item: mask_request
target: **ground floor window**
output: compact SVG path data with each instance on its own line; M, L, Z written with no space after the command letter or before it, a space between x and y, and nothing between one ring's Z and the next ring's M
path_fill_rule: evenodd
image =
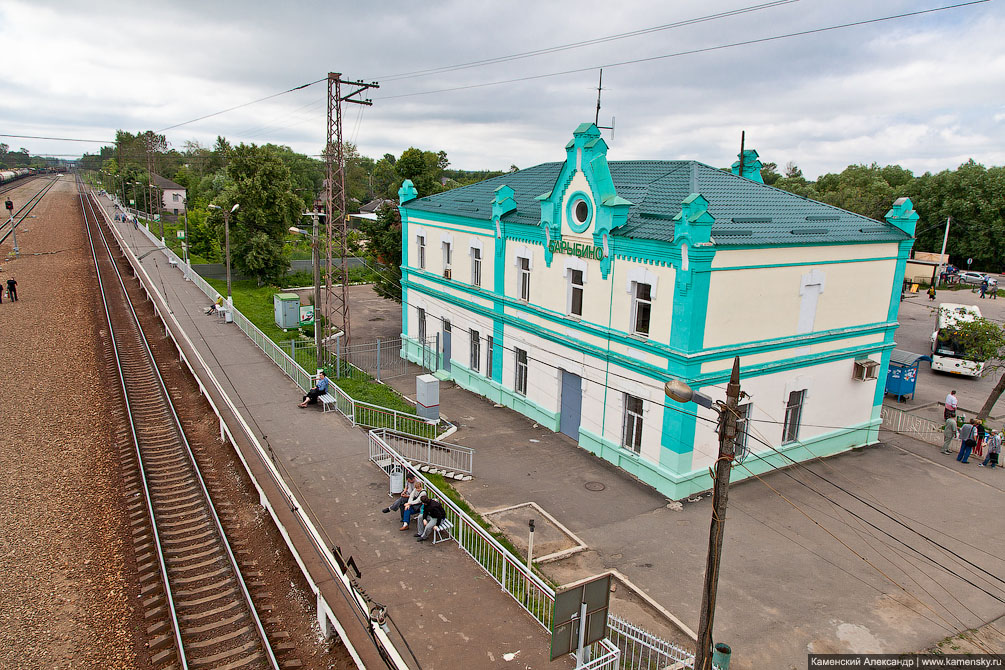
M478 331L472 329L470 332L470 370L477 372L480 368L480 336Z
M494 342L492 336L487 336L486 341L486 347L487 351L486 360L486 376L491 378L493 374L493 362Z
M782 444L785 444L797 441L801 419L802 408L805 398L805 390L790 392L786 407L782 439Z
M515 391L522 395L527 395L528 364L528 356L526 350L515 349L516 368L515 385Z
M426 311L422 308L417 308L418 340L424 345L426 341Z
M636 453L640 453L643 421L643 399L624 393L624 402L623 431L622 446L632 450Z

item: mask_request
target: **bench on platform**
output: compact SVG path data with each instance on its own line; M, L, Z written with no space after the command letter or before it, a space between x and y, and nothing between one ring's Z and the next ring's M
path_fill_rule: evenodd
M335 397L327 393L319 395L318 400L322 407L322 411L326 412L333 408L337 407L336 405L337 401Z
M445 518L433 529L433 539L432 544L435 545L436 543L452 539L451 530L453 528L453 524L449 519Z

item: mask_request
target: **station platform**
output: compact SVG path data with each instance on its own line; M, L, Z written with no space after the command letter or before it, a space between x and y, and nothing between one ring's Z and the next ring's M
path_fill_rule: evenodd
M142 235L125 222L113 224L138 257L172 312L260 442L268 447L323 534L340 547L344 557L352 557L362 574L358 581L373 600L385 606L422 669L575 667L570 657L549 662L550 635L452 542L436 544L416 542L412 532L399 532L398 515L380 513L389 503L387 475L368 461L367 435L334 413L322 413L319 407L297 408L303 393L238 327L203 313L210 301ZM99 198L112 220L113 205L107 198ZM407 659L407 649L398 650Z

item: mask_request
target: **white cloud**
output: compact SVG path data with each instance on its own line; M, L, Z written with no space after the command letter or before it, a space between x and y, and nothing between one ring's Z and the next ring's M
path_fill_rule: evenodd
M0 7L0 37L7 53L28 54L0 80L0 127L13 134L111 138L118 127L132 132L162 128L324 77L330 69L358 78L385 76L372 108L345 107L345 134L367 155L397 154L410 145L448 152L452 165L471 169L521 167L563 158L563 146L577 123L594 118L596 71L415 97L391 96L576 69L780 34L919 9L913 1L808 0L728 19L489 66L392 81L387 75L461 63L602 36L745 6L750 0L711 4L692 0L612 4L598 0L487 4L442 0L411 7L381 3L197 3L29 2L10 0ZM808 176L841 169L851 163L899 163L916 172L952 168L970 157L990 165L1005 162L999 123L1005 119L999 92L1005 89L1005 55L999 45L1005 17L997 2L971 8L606 69L601 124L617 116L611 158L694 158L719 167L735 160L741 129L765 161L797 162ZM277 142L316 154L324 144L325 87L321 85L166 132L176 148L190 138L210 145L221 134L234 141ZM93 148L87 145L0 138L36 152L68 153Z

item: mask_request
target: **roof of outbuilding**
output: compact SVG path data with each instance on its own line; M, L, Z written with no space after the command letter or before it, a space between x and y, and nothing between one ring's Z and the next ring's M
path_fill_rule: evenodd
M908 239L908 235L892 225L746 179L696 161L609 161L608 165L618 196L632 203L626 223L613 231L616 236L672 242L674 235L673 217L681 211L681 202L691 193L701 193L709 202L708 212L713 216L712 239L717 246L746 245L800 245L824 243L885 242ZM409 201L405 205L407 209L487 220L491 219L494 190L504 184L513 189L516 209L505 215L503 221L535 225L541 221L540 202L535 198L552 190L564 163L554 161L441 193Z
M154 185L161 189L180 190L185 190L185 187L180 185L175 182L155 173L151 173L151 177Z

